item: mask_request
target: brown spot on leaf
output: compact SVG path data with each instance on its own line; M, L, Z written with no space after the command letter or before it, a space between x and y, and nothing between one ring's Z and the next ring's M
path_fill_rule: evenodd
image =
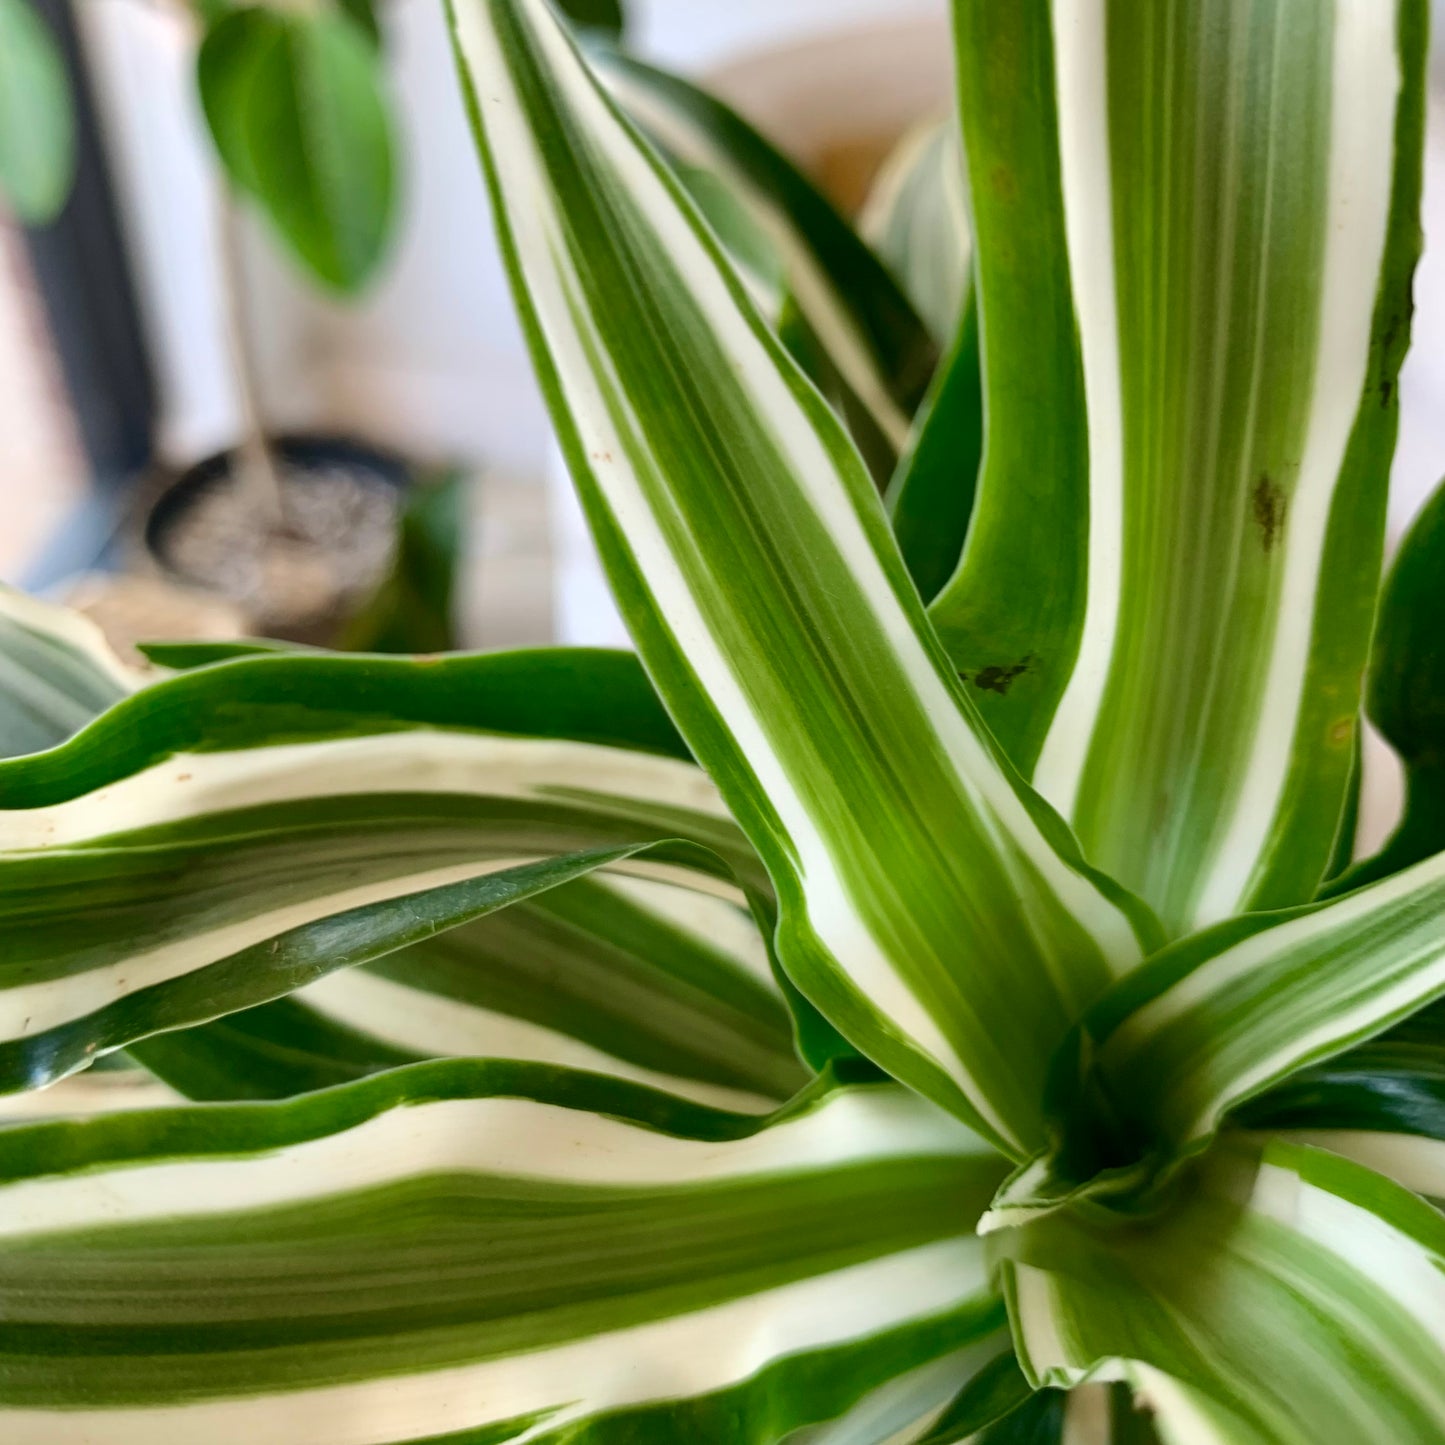
M1261 473L1251 493L1251 511L1253 520L1260 533L1263 550L1267 554L1273 551L1283 532L1286 517L1287 503L1283 491L1268 473Z
M964 673L959 674L962 680L972 682L974 686L982 690L991 691L1001 696L1006 695L1016 679L1029 671L1036 658L1030 653L1017 663L1010 666L994 665L986 667L971 675Z
M998 202L1007 205L1017 202L1019 187L1014 173L1006 164L996 164L988 171L988 180L990 188Z
M1380 350L1387 355L1392 353L1404 335L1409 319L1409 311L1394 310L1390 312L1381 334Z
M186 782L192 780L193 775L189 772L177 774L176 779L177 782Z

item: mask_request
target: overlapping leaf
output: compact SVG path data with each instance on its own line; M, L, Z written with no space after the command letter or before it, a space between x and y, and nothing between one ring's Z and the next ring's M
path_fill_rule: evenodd
M1433 1005L1377 1039L1297 1074L1239 1111L1236 1122L1253 1129L1325 1148L1359 1162L1420 1194L1445 1202L1445 1006Z
M959 564L972 515L984 438L977 304L972 281L972 242L963 193L963 168L955 116L907 136L877 182L861 222L862 229L894 270L945 350L884 497L904 559L924 601L935 599Z
M135 1039L268 1001L343 965L363 962L609 863L688 880L736 898L767 898L768 880L706 779L690 762L635 662L627 655L560 651L416 661L273 654L203 668L143 690L59 749L0 765L0 913L8 946L0 971L0 1076L9 1089L48 1081Z
M599 74L630 117L638 123L687 182L690 173L708 176L772 246L782 287L844 393L838 407L849 418L865 452L885 477L906 445L911 424L938 359L938 348L903 290L818 188L781 152L725 104L683 79L609 49L593 52Z
M337 1084L426 1058L471 1056L516 1059L580 1068L662 1085L674 1094L722 1107L756 1110L774 1107L802 1086L808 1077L793 1048L792 1025L754 920L727 900L653 881L599 876L579 879L358 968L337 971L289 997L199 1027L161 1035L131 1047L132 1056L194 1100L282 1097Z
M763 1445L806 1425L820 1427L818 1441L845 1440L860 1411L903 1427L937 1410L979 1349L997 1352L1001 1309L987 1289L980 1247L968 1231L1000 1170L962 1126L894 1085L820 1086L770 1122L711 1112L615 1081L534 1066L455 1063L419 1066L284 1105L182 1110L0 1132L0 1432L16 1445L195 1445L387 1445L443 1438L600 1444L649 1437Z
M625 617L651 674L693 748L766 860L780 896L779 956L795 982L850 1041L891 1072L971 1119L1019 1155L1039 1138L1039 1103L1047 1058L1077 1012L1138 959L1152 927L1141 912L1085 868L1066 833L1018 781L975 716L928 628L862 463L835 420L753 312L698 218L649 149L640 145L539 0L467 0L453 8L458 48L486 159L503 246L554 418Z
M1445 854L1337 900L1272 915L1243 916L1168 947L1118 986L1090 1013L1057 1061L1050 1087L1056 1146L1012 1179L989 1222L998 1227L1083 1193L1125 1196L1171 1178L1183 1159L1207 1146L1229 1113L1316 1064L1332 1059L1408 1020L1445 992ZM1320 1114L1315 1127L1330 1128L1329 1113ZM1384 1081L1376 1090L1388 1096L1393 1086Z
M1021 767L1073 823L1087 857L1148 899L1175 933L1251 908L1287 906L1312 897L1328 866L1348 787L1396 420L1395 378L1408 336L1410 277L1417 251L1426 7L1417 0L1169 0L1159 3L960 0L956 5L962 117L975 231L989 436L978 501L961 570L933 605L933 617L985 715Z
M1021 1363L1035 1383L1070 1386L1087 1379L1127 1378L1147 1403L1166 1445L1354 1445L1363 1440L1431 1442L1445 1430L1445 1219L1413 1195L1355 1164L1309 1148L1272 1143L1260 1157L1245 1148L1217 1155L1159 1220L1119 1229L1071 1212L1056 1214L998 1237Z
M1401 759L1406 773L1405 811L1399 827L1380 852L1340 878L1329 891L1339 892L1388 875L1445 849L1445 643L1438 622L1445 604L1445 490L1443 486L1428 502L1406 536L1382 594L1372 650L1367 701L1369 714Z
M946 347L955 335L971 285L972 253L957 116L949 115L942 119L922 122L905 136L876 178L858 223L861 235L893 272L941 347Z
M1282 921L1267 916L1238 919L1165 951L1119 989L1089 1022L1098 1062L1119 1117L1147 1120L1152 1137L1183 1147L1208 1136L1227 1110L1312 1062L1342 1052L1355 1042L1377 1035L1445 992L1445 855L1329 904L1302 909Z
M0 759L45 750L60 743L84 726L99 712L126 697L142 683L141 675L120 663L92 623L68 610L42 603L0 585Z

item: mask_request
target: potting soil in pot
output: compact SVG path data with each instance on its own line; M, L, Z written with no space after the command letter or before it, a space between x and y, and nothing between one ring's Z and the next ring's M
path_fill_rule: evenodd
M390 569L395 551L398 497L395 487L354 468L333 464L302 465L278 455L275 461L281 492L280 523L267 519L251 489L237 485L233 473L222 475L206 486L168 528L163 544L164 559L175 571L240 604L260 632L311 640L308 635L342 619L375 589Z

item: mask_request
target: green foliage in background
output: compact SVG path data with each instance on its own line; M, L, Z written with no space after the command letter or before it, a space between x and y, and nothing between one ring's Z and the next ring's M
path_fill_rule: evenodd
M229 183L257 204L287 250L309 275L337 294L357 295L376 277L397 225L399 163L377 13L368 0L342 0L336 8L202 4L196 8L201 34L197 59L198 86L208 127ZM0 195L22 221L40 225L54 218L69 194L74 166L74 125L70 80L54 37L28 0L0 0Z
M54 219L67 199L75 164L74 124L69 102L64 60L55 36L29 0L0 0L0 200L25 224L42 225Z
M461 471L442 476L420 478L408 489L398 531L396 555L390 572L376 592L347 623L337 645L344 650L395 653L441 652L457 646L453 617L458 563L466 526L465 508L467 475Z
M280 237L309 273L344 295L358 292L371 280L383 258L395 224L397 170L393 122L388 109L376 37L345 12L273 10L249 7L227 12L208 27L198 55L198 86L211 134L231 184L256 201Z

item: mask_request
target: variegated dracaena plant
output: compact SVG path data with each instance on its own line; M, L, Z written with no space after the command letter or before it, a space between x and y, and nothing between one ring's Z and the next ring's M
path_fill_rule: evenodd
M1165 1440L1176 1445L1425 1445L1445 1439L1445 1136L1445 686L1445 500L1422 520L1382 595L1368 706L1410 770L1407 821L1382 854L1345 873L1417 223L1425 57L1425 0L955 0L961 125L921 139L870 222L919 304L774 148L711 98L612 52L583 53L541 0L453 0L455 44L518 305L553 416L638 655L565 650L399 660L207 646L158 648L149 679L114 664L79 622L10 595L0 618L0 769L0 1087L18 1095L110 1058L116 1100L141 1068L192 1103L19 1124L0 1132L0 1438L15 1445L612 1445Z

